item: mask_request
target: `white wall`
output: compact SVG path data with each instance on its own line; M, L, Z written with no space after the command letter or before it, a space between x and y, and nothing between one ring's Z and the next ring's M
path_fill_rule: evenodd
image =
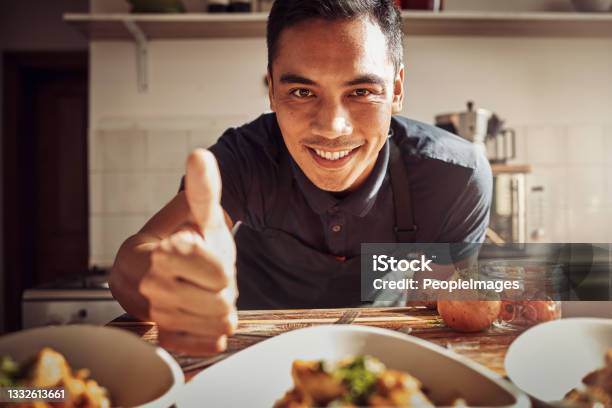
M10 101L3 101L3 53L7 51L48 50L65 50L86 49L88 45L87 41L73 29L64 24L61 17L64 12L86 12L89 7L88 2L81 0L55 0L51 1L29 0L4 0L1 7L0 18L0 123L2 123L3 103L10 103ZM3 241L3 217L0 217L0 259L4 259L2 253L4 248ZM4 261L0 265L0 293L4 294ZM0 332L3 332L4 302L0 300ZM3 176L2 149L3 143L0 143L0 180ZM0 187L0 207L3 200L3 189ZM0 138L1 140L3 127L0 125Z
M517 162L534 164L534 172L529 178L529 185L545 185L543 222L547 242L610 242L612 235L603 225L612 223L612 165L608 159L612 151L612 39L586 39L409 37L405 42L406 82L407 99L404 114L431 123L438 112L463 110L468 99L497 112L518 131L520 156ZM234 40L155 41L151 45L151 91L145 95L136 92L135 63L132 44L119 42L96 42L92 44L91 112L92 262L110 263L120 242L139 227L157 208L175 193L182 170L184 158L191 146L212 144L224 126L237 125L267 109L266 91L262 81L266 65L265 40L261 39ZM556 9L569 9L569 1L473 1L447 0L448 9L486 5L490 9L521 10L516 8L541 10L551 5Z
M444 0L445 10L480 10L503 11L572 11L573 9L570 0Z

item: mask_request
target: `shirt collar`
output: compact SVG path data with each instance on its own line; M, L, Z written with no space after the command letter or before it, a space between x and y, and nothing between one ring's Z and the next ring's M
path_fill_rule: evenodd
M295 161L291 158L292 171L302 192L311 208L318 214L322 214L335 208L340 211L344 211L356 216L361 217L365 216L370 210L375 202L377 194L380 189L386 176L389 159L389 145L391 138L388 138L379 154L373 170L363 184L354 191L342 198L336 198L330 193L320 189L314 185L302 171Z

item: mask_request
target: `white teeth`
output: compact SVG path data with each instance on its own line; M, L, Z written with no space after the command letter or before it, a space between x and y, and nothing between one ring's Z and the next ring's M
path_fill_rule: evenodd
M350 154L351 150L346 150L342 151L332 152L316 149L314 149L317 155L328 160L334 161L342 158Z

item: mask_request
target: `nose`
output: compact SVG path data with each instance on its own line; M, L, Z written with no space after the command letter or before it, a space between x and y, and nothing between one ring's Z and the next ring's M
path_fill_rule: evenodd
M348 113L341 103L333 101L326 101L328 102L321 103L312 125L312 134L331 139L352 134L353 128L349 119Z

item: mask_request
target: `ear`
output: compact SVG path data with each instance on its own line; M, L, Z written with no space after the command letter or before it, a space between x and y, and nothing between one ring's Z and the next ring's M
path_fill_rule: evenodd
M269 69L266 75L266 78L268 90L269 103L270 109L271 111L275 112L275 107L274 96L273 85L272 76L270 72L270 70Z
M392 107L392 113L396 114L401 112L403 104L404 92L404 85L403 87L404 79L404 68L403 64L401 64L394 80L394 89Z

